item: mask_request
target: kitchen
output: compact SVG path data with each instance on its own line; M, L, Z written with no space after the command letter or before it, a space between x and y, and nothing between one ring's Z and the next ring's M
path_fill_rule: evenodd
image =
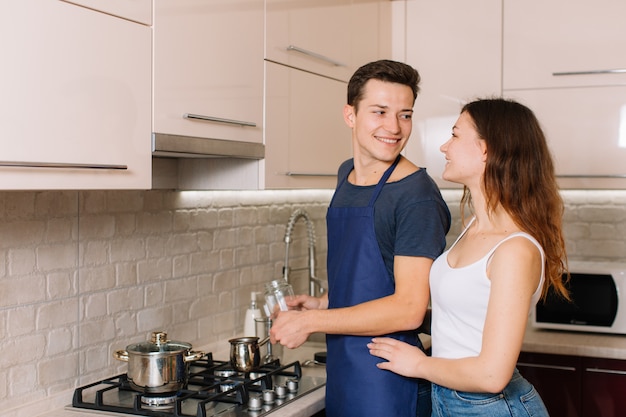
M282 143L272 144L266 131L265 159L225 159L206 168L200 159L148 158L148 185L128 185L117 170L110 175L88 174L86 179L72 171L72 184L54 185L60 174L31 169L19 174L16 168L4 168L0 201L0 226L2 266L0 273L0 331L3 356L0 362L0 416L37 415L69 405L73 388L126 371L126 366L113 358L113 351L144 340L151 331L165 329L173 339L186 341L215 352L226 352L228 339L241 333L250 291L258 291L265 282L281 275L284 253L283 238L288 217L296 208L305 208L315 224L318 274L325 279L325 211L332 192L333 177L286 175L262 178L260 172L295 172L302 165L304 173L327 174L337 168L337 160L322 161L329 171L317 172L320 163L309 167L306 155L315 155L309 148L300 156L282 152L296 152ZM481 8L444 1L439 9L420 0L383 2L364 1L365 6L376 4L376 10L393 16L391 56L414 64L423 75L423 93L415 104L418 117L412 145L417 145L431 125L423 127L419 120L443 121L443 141L449 133L449 117L458 113L458 102L438 102L439 88L454 88L461 97L502 91L501 59L502 1L481 2ZM608 186L593 177L578 179L579 183L564 190L566 234L569 254L573 261L623 262L626 251L626 193L618 178L607 178ZM307 252L304 227L299 223L294 232L293 262L305 265ZM459 232L459 189L444 188L443 194L456 220L447 238L451 239ZM417 146L406 151L414 159L429 158L423 165L436 168L437 152ZM20 130L5 136L3 149L34 148L34 142L15 140ZM474 66L446 60L458 60L460 33L465 33L463 52L477 61ZM328 126L308 126L318 140L337 140L326 132ZM138 111L142 130L151 131L150 109ZM237 139L260 144L257 127ZM608 349L607 358L626 359L625 350ZM429 41L409 48L409 40L418 39L422 29ZM266 123L265 129L282 135L283 125ZM139 75L136 88L150 92L151 86ZM65 3L65 7L82 16L89 10ZM475 30L476 20L466 16L489 20L480 32ZM127 139L115 145L132 154ZM304 275L293 282L306 292ZM177 190L173 190L171 171L178 175ZM257 65L263 65L262 35ZM273 84L283 76L281 69L269 81ZM28 108L28 102L11 102L17 108ZM471 34L487 37L474 45ZM303 114L289 130L300 128ZM284 103L266 110L284 111ZM622 336L604 336L621 344ZM135 57L142 66L150 57ZM144 35L145 26L130 28ZM40 157L56 150L44 147ZM287 161L296 161L293 166L276 166ZM88 154L97 161L101 150ZM75 2L96 8L95 2ZM21 122L25 115L9 113ZM195 178L197 171L211 178ZM215 133L215 137L226 138L228 133ZM15 161L24 160L16 150ZM103 123L90 117L89 123ZM4 33L2 39L16 38ZM570 353L584 354L572 348ZM346 1L329 3L352 4Z

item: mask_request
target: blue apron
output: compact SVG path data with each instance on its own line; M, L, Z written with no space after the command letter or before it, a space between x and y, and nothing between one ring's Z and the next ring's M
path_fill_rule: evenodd
M373 416L415 417L417 413L418 383L415 379L407 378L388 371L378 369L375 364L382 360L371 355L366 345L371 341L372 336L328 335L327 336L327 360L326 417L360 417ZM393 294L395 289L393 277L389 276L379 248L374 226L374 205L383 187L399 161L400 156L382 176L374 191L367 207L333 207L332 200L327 213L328 252L327 259L329 290L329 308L340 308L354 305ZM417 331L407 331L387 335L414 345L418 343ZM340 182L337 191L346 182L347 177Z

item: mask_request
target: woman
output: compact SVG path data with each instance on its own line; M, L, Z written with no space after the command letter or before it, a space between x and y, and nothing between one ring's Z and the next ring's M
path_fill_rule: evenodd
M566 256L561 227L563 205L555 179L553 164L544 135L532 111L517 102L498 98L478 100L465 105L452 131L452 136L441 148L447 162L442 178L464 185L461 214L468 208L473 214L455 243L433 263L430 274L432 313L432 357L427 357L418 349L390 338L374 338L368 346L372 355L387 359L377 366L402 375L432 380L432 416L548 416L544 404L532 385L514 369L522 344L529 312L550 286L567 299L567 292L562 281Z

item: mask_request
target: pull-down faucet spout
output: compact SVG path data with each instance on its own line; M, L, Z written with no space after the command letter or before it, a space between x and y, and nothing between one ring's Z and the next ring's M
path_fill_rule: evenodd
M314 296L323 294L325 290L322 281L316 277L315 268L315 233L314 226L307 212L302 209L296 209L289 218L284 239L285 245L285 260L283 268L283 278L289 283L289 275L290 271L309 269L309 295ZM289 257L290 245L292 238L292 234L295 224L300 218L304 219L307 229L309 260L307 268L292 269L289 265ZM319 288L319 292L315 289Z

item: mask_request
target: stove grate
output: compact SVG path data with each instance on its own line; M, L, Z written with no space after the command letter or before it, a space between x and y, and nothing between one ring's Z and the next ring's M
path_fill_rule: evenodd
M277 360L262 366L253 372L241 373L232 372L228 361L214 361L210 352L205 357L193 362L190 366L189 378L185 387L175 394L174 402L164 405L146 404L142 399L143 393L136 391L131 388L126 374L121 374L75 389L71 407L151 417L208 417L213 416L233 407L246 408L251 394L256 395L274 389L273 377L302 379L302 369L299 361L283 365Z

